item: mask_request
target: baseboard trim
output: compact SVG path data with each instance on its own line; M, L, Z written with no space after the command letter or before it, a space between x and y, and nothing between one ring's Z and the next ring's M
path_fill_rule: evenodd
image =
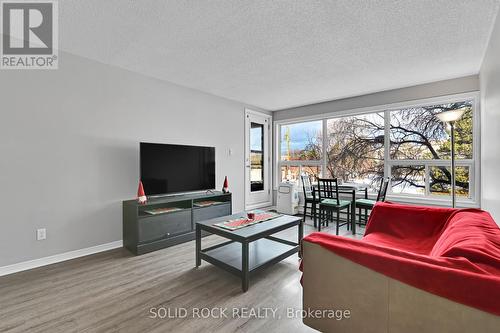
M0 267L0 276L3 276L27 270L48 265L73 259L89 255L114 249L119 248L123 246L122 240L112 242L95 246L77 250L67 252L46 257L13 264L6 266Z

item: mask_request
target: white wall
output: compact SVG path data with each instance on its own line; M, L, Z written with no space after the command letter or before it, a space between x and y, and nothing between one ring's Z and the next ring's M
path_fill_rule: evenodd
M60 57L60 69L53 71L0 71L0 171L0 267L15 263L116 241L122 239L121 200L135 198L139 170L138 141L216 146L216 185L221 188L224 175L228 176L234 202L233 211L243 210L244 204L244 112L245 105L129 72L121 69L63 53ZM36 242L36 228L47 227L47 240ZM234 152L228 156L229 147Z
M481 119L482 117L481 138L482 147L481 152L481 167L482 179L481 186L482 208L489 211L500 226L500 121L500 19L498 16L496 21L482 65L480 72L481 102L482 108Z

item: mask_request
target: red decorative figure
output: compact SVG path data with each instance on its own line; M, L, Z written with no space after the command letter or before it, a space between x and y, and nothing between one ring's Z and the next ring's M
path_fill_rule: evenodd
M223 193L229 193L228 184L228 180L226 175L225 178L222 190Z
M144 204L147 202L147 198L145 193L144 190L143 185L141 180L139 183L139 185L137 195L137 199L139 204Z

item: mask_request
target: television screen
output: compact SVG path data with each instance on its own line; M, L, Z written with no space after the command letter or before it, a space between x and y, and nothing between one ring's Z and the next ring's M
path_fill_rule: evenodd
M148 143L140 142L140 174L146 195L157 195L184 192L206 190L215 188L215 147L209 147Z

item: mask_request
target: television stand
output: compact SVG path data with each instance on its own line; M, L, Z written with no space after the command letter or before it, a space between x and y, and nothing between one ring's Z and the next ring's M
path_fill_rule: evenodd
M138 255L168 247L195 239L195 223L201 221L232 214L232 194L218 191L212 193L201 193L183 194L172 196L152 198L145 204L140 204L135 200L123 201L123 246L133 253Z

